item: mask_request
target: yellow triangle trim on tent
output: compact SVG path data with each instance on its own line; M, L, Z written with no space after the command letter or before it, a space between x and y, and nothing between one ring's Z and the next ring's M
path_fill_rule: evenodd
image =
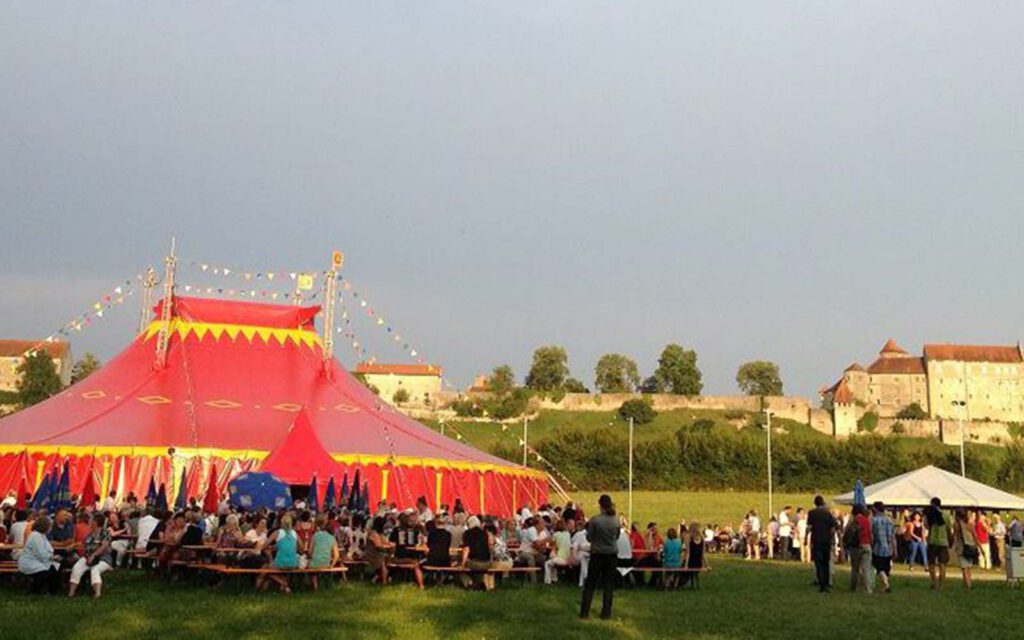
M312 331L297 329L275 328L244 325L213 323L187 322L176 318L170 321L170 332L177 333L180 339L185 340L192 332L200 341L208 333L218 340L225 334L232 340L236 340L240 333L251 343L257 335L267 344L271 343L272 338L281 346L287 345L289 341L297 346L305 345L311 348L318 345L322 345L319 335ZM160 333L163 323L159 321L153 321L146 329L143 335L145 341Z

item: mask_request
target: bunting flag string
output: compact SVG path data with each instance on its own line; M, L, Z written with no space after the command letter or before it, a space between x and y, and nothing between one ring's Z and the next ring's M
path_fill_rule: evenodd
M338 295L343 307L342 322L350 327L351 315L345 298L351 299L355 306L370 320L371 324L379 328L387 335L389 340L398 346L418 363L422 365L426 362L419 350L378 312L374 305L369 302L364 293L355 288L350 279L338 275L337 279L341 284Z
M239 298L281 300L291 301L296 300L304 300L311 301L317 299L321 294L321 290L317 290L311 296L303 296L299 293L291 292L282 292L265 289L250 289L206 286L189 284L176 284L175 287L178 291L182 291L186 294L207 295L225 295Z
M323 280L327 271L267 270L245 270L192 260L187 260L185 263L200 270L204 274L238 278L248 282L256 281L277 282L294 282L299 289L309 290L313 288L313 283L318 279Z
M53 342L61 337L67 337L73 332L80 332L85 328L90 327L95 321L105 318L111 310L123 304L126 299L134 295L135 282L142 282L142 276L137 274L134 280L130 279L120 282L102 295L85 311L79 314L42 340L26 351L26 354L35 351L44 344Z
M552 463L524 441L521 437L516 437L520 447L525 446L528 454L546 467L574 490L579 490L575 483L567 477ZM443 423L445 430L455 433L455 439L460 442L468 442L463 434L448 422ZM500 426L503 433L507 432L508 428L507 424L501 423Z

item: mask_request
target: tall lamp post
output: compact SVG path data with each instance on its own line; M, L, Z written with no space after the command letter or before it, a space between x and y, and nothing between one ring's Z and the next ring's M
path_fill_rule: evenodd
M958 421L960 441L960 458L961 476L966 478L965 469L965 446L964 442L965 438L964 429L964 425L967 402L966 400L955 400L951 403L958 408Z
M773 514L773 497L772 451L771 447L772 437L771 418L773 414L771 410L766 408L763 411L766 417L767 445L767 479L768 501L768 519L770 520Z
M634 453L633 449L634 435L634 418L630 417L628 421L629 425L629 435L628 482L628 519L631 524L632 522L633 496L633 465Z

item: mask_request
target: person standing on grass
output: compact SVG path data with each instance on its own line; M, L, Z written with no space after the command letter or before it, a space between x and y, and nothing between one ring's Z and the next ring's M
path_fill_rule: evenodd
M872 564L881 585L882 593L891 593L890 577L894 552L896 548L896 525L886 512L883 503L879 501L874 503L873 509L874 514L871 520L872 548L871 547Z
M761 523L756 510L752 509L749 513L747 519L746 545L747 549L746 557L749 559L760 560L761 558L760 542L761 532Z
M941 500L937 497L933 497L924 512L927 529L927 551L928 569L932 584L932 589L941 589L946 577L946 566L949 561L949 549L950 537L948 524L941 508Z
M610 496L604 494L599 497L600 514L590 519L586 526L586 533L590 548L589 565L581 600L580 618L588 618L595 589L600 583L603 593L601 619L610 619L612 612L614 584L617 565L617 544L620 533L620 525Z
M851 591L856 591L861 584L866 592L872 593L871 576L871 552L872 542L870 521L866 515L867 511L863 505L854 505L853 514L843 534L843 545L847 550L850 557L851 571L851 578L850 585Z
M920 512L915 511L907 523L905 530L909 545L909 550L907 560L908 568L912 571L917 557L921 556L921 564L926 567L928 566L928 557L926 543L926 533L923 520Z
M815 566L816 582L821 593L827 593L831 585L831 564L837 523L830 510L825 507L825 501L821 495L817 495L814 499L815 508L810 511L807 518L807 532L810 542L811 556Z
M992 529L992 536L995 546L993 558L993 566L1004 567L1006 563L1006 547L1007 527L1003 522L1000 514L996 512L993 516Z
M794 548L798 549L800 562L807 563L811 562L809 550L807 543L807 517L802 508L798 508L796 514L796 536L794 539Z
M975 524L975 533L979 556L978 562L979 568L984 570L992 568L992 561L990 547L990 539L991 527L987 516L979 510L974 510Z
M791 547L792 527L789 515L790 508L787 504L779 514L778 518L779 532L778 559L785 561L790 559Z
M969 590L973 589L972 572L974 563L980 559L980 555L976 533L976 525L973 512L969 512L964 509L956 509L953 533L953 550L956 554L961 571L965 588Z

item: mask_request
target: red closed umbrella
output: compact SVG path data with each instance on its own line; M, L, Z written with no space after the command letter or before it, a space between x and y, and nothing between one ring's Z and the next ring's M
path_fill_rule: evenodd
M205 513L216 513L219 503L220 496L217 485L217 478L215 465L211 463L211 472L209 481L203 503L203 509Z
M23 473L21 478L16 499L15 509L20 510L27 509L28 505L26 495L28 491L26 479Z
M92 469L87 469L85 483L82 490L79 505L80 508L95 507L97 497L96 492L94 474Z

